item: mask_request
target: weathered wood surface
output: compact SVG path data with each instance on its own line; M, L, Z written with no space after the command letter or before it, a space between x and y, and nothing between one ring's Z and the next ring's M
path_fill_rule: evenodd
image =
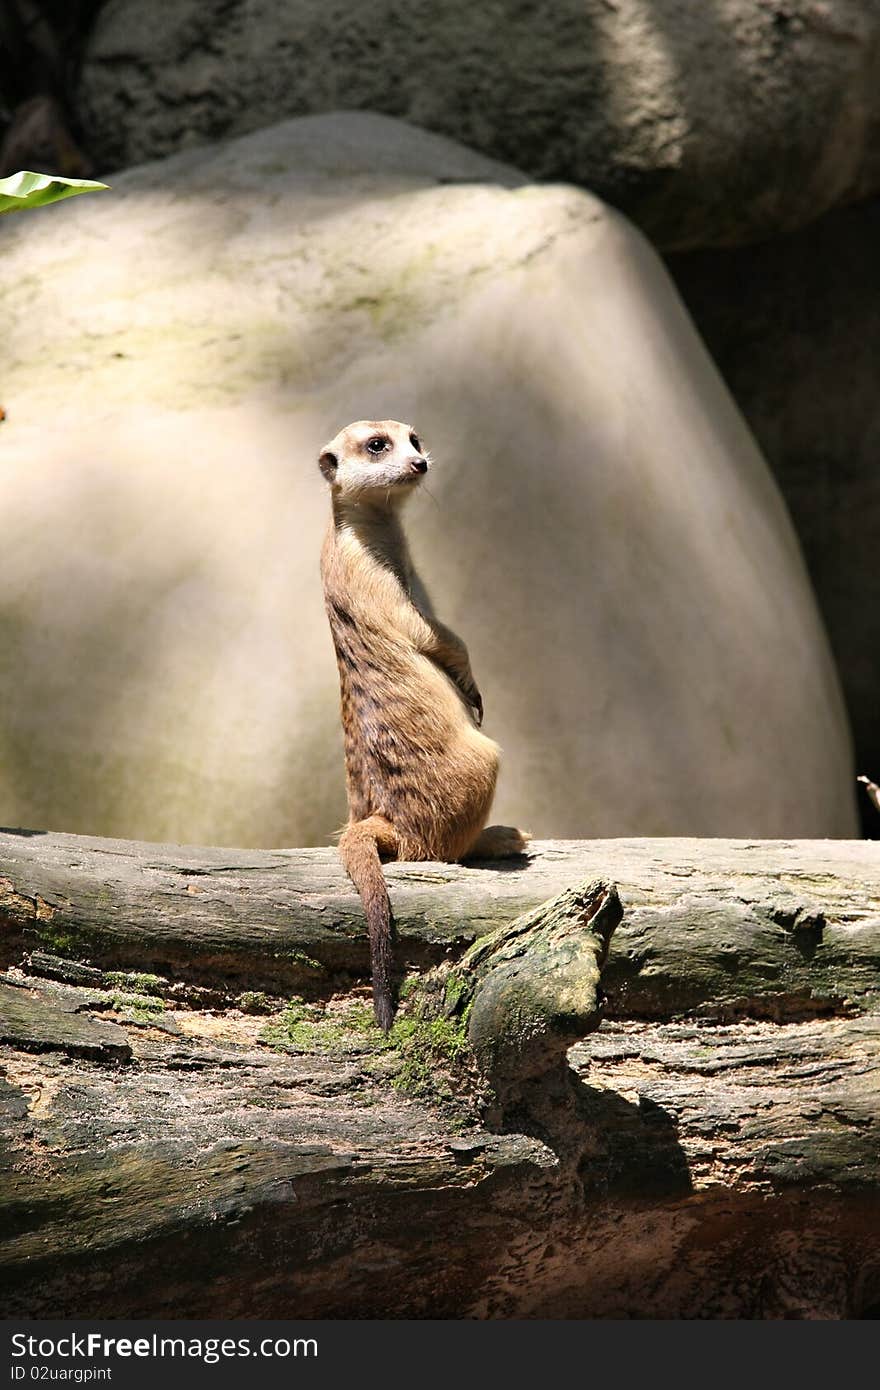
M880 845L863 841L758 842L674 839L540 842L529 859L492 865L390 864L386 869L397 926L399 965L422 968L459 953L477 938L576 884L599 877L613 878L627 909L604 986L629 1014L664 1017L685 1008L821 1011L874 995L880 946ZM205 987L323 992L341 978L368 972L368 951L361 906L332 849L265 851L165 846L63 835L0 832L0 965L33 947L106 966L164 974Z
M430 972L444 982L444 1015L466 1019L467 1038L478 1069L489 1084L501 1114L521 1098L523 1084L541 1083L565 1064L568 1048L600 1025L605 997L599 981L612 935L622 919L622 909L616 888L602 879L568 890L474 943L451 976L441 971ZM449 979L455 983L450 999Z
M7 1315L68 1316L467 1316L852 1317L876 1311L880 1301L880 845L862 842L609 841L540 845L527 867L388 866L402 964L447 971L477 937L596 877L616 883L623 910L600 977L607 998L602 1026L568 1051L568 1063L524 1078L515 1106L482 1115L397 1089L408 1063L405 1048L389 1046L362 1022L368 1009L367 958L359 909L331 851L248 852L122 844L57 835L0 835L0 933L6 974L0 990L0 1293ZM576 1029L593 1028L595 973L577 935L544 920L544 937L517 955L509 931L476 984L540 962L543 982L583 982ZM311 999L292 1014L283 998L296 989Z

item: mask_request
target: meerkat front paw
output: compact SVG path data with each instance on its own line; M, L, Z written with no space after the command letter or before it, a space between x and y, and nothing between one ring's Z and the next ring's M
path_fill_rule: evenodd
M472 677L458 681L459 689L464 699L473 712L475 722L477 727L481 727L483 719L483 703L481 693Z

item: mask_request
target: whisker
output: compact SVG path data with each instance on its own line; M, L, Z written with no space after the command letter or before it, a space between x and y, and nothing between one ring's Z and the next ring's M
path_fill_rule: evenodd
M441 505L439 501L429 488L426 483L422 480L420 491L427 494L437 508L441 510Z

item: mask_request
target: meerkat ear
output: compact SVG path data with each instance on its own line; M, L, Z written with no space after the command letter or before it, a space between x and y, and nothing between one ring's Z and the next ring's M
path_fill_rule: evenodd
M332 482L335 477L338 465L338 460L335 454L330 451L324 451L319 458L319 467L322 474L328 482Z

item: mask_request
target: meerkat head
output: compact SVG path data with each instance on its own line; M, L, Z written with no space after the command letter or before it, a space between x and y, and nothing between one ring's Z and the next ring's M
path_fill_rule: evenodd
M408 496L428 471L429 458L417 434L409 425L393 420L379 421L358 421L347 426L323 448L319 458L319 467L334 494L341 498L390 506Z

